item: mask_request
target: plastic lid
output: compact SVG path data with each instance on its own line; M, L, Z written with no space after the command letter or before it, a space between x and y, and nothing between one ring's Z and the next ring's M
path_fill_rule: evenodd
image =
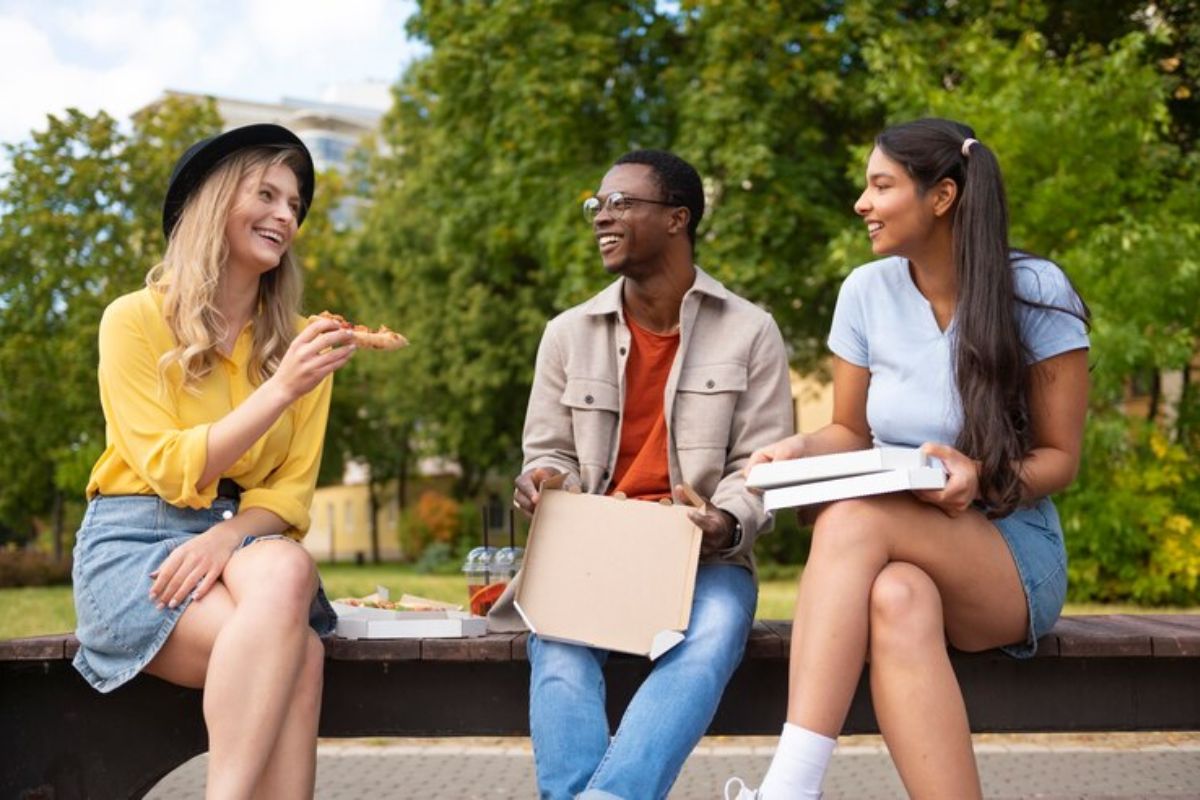
M481 572L490 571L497 548L480 546L472 549L467 555L462 568L462 572Z
M524 549L520 547L505 547L497 550L492 559L491 565L493 570L498 571L506 571L513 574L519 569L523 559Z

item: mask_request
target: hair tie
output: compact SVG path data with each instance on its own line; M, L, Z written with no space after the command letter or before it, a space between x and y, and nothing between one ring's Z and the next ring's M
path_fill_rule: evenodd
M967 137L963 142L961 146L961 152L964 157L969 157L971 145L979 143L977 139Z

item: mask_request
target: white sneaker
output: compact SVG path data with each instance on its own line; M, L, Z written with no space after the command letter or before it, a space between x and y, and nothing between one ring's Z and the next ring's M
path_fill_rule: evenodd
M727 780L724 789L724 796L725 800L758 800L760 797L758 790L750 789L740 777L732 777ZM737 788L737 794L732 796L730 793L732 788Z
M741 778L737 777L732 777L726 781L724 789L724 796L725 800L762 800L761 790L749 789ZM736 782L738 790L737 794L731 798L730 791ZM818 795L818 800L823 795Z

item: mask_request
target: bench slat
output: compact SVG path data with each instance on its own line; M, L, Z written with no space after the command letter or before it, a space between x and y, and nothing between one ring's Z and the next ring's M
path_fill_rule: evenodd
M428 661L464 661L468 662L489 661L512 661L512 641L519 635L511 632L459 639L420 639L421 659Z
M1196 624L1195 618L1187 615L1164 615L1147 615L1140 618L1151 631L1152 649L1155 657L1193 657L1200 656L1200 625Z
M75 641L73 634L56 634L43 636L6 640L0 641L0 661L26 661L61 660L67 657L66 648L69 641ZM73 657L73 650L69 657Z
M421 659L421 641L414 639L400 639L354 640L331 638L324 640L327 658L342 661L416 661Z
M1138 658L1200 658L1200 614L1102 615L1069 615L1060 619L1052 631L1039 640L1037 658L1133 657ZM327 657L340 661L527 661L526 634L507 633L464 639L387 639L361 640L329 639L325 641ZM0 641L0 661L38 661L71 660L80 645L73 634L58 634ZM789 656L792 626L791 621L761 620L754 624L746 648L746 659L785 659Z
M776 620L764 620L761 624L777 637L779 641L779 648L777 658L786 659L790 656L790 649L792 626L792 621Z
M1061 656L1059 639L1056 633L1057 625L1055 629L1039 638L1037 644L1037 649L1034 658L1057 658Z
M746 645L744 659L784 658L787 656L788 642L784 640L769 622L755 621Z
M1058 638L1061 657L1150 657L1154 655L1149 628L1140 622L1140 617L1127 615L1085 615L1061 618L1053 630L1053 634Z
M527 634L521 634L517 634L512 643L512 657L514 661L528 661L527 642Z

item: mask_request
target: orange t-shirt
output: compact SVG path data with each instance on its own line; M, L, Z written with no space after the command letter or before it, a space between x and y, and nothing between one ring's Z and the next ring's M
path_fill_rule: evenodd
M621 429L618 457L609 493L623 492L629 498L655 501L671 495L668 461L668 439L664 413L664 394L667 381L680 341L679 332L663 335L640 328L626 311L626 319L631 334L630 351L625 370L626 381L624 414Z

